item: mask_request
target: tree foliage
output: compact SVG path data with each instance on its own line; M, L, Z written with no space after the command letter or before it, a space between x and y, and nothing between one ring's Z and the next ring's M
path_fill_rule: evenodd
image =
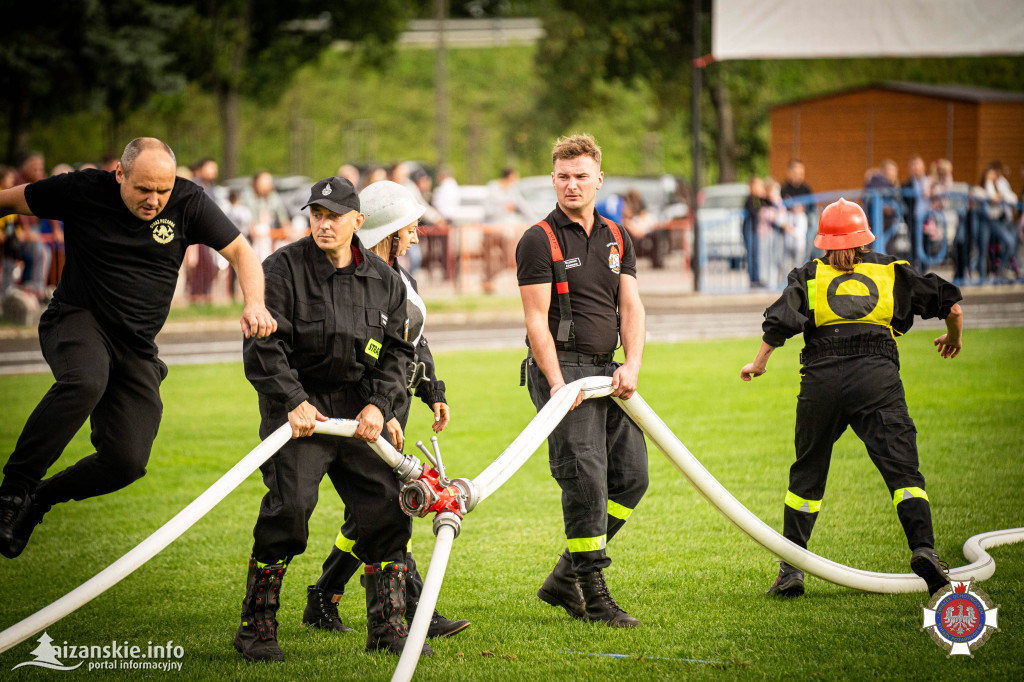
M169 36L183 18L183 13L172 5L140 0L69 0L55 3L19 3L15 12L12 2L3 12L6 21L0 22L0 89L5 93L0 100L0 112L7 117L7 159L13 161L24 149L29 127L79 108L109 109L115 122L128 111L144 102L154 93L172 91L185 82L173 65L174 60L168 49ZM116 140L116 130L110 130L107 137Z
M367 64L380 64L388 55L391 47L415 8L402 0L377 0L371 3L340 0L328 3L317 0L192 0L187 5L187 16L178 33L176 42L183 70L206 89L218 95L224 142L223 160L227 173L232 173L237 161L238 97L247 95L273 99L284 91L298 68L317 59L323 50L339 41L346 41L361 50Z

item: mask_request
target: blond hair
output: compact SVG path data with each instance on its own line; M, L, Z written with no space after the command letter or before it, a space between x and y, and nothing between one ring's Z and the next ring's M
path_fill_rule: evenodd
M582 133L560 137L554 145L552 153L552 162L573 159L583 156L588 156L594 159L599 166L601 162L601 149L591 135Z
M386 262L390 263L392 244L394 240L394 235L389 235L369 249L373 253L374 253Z

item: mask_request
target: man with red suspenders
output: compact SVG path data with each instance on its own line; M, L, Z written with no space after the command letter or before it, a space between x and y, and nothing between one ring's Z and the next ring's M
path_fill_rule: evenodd
M526 231L516 248L517 274L523 304L530 352L524 364L530 395L538 411L564 385L588 376L611 376L616 397L629 398L636 390L645 338L645 313L637 291L635 252L627 234L595 211L595 199L602 182L601 151L591 136L582 134L559 139L553 150L553 178L558 204L545 220ZM648 486L647 453L642 432L609 397L583 401L580 394L570 412L548 438L551 473L561 488L567 548L538 592L539 598L579 619L602 622L614 627L636 627L641 623L621 609L610 595L602 570L612 562L604 549L638 504ZM620 334L626 363L612 361Z

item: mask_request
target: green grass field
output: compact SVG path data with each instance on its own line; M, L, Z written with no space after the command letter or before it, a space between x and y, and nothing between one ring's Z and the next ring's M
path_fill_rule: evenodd
M781 603L762 596L778 570L772 557L721 517L655 449L650 454L651 488L626 527L608 548L615 563L606 571L613 594L645 627L626 632L574 621L534 596L563 543L558 487L550 477L543 447L508 484L467 516L447 571L439 606L444 615L471 619L473 627L451 639L433 643L437 655L420 663L416 679L532 680L543 679L1022 679L1024 671L1024 545L995 548L996 573L981 586L1000 606L998 631L974 656L949 658L920 630L925 594L877 595L857 592L808 577L806 597ZM280 638L287 660L282 666L246 665L232 648L253 526L264 485L256 474L185 535L125 581L47 630L55 644L163 643L170 639L185 649L181 673L119 672L123 679L180 675L187 679L305 680L389 678L397 658L365 654L365 615L361 588L354 582L340 605L342 619L357 630L345 636L308 631L299 625L307 585L315 580L341 520L342 504L325 480L306 553L294 560L284 583ZM237 365L173 367L163 387L164 418L146 478L115 494L54 508L19 560L0 560L0 627L7 627L84 582L174 515L257 443L256 398ZM1024 380L1019 358L1024 329L969 331L961 358L944 362L931 350L932 333L916 332L901 340L903 375L931 500L939 554L953 566L962 565L962 542L975 533L1024 525ZM749 385L739 380L739 368L755 354L757 339L649 346L639 391L692 452L737 498L773 527L780 528L792 443L798 377L797 342L774 354L768 374ZM441 439L450 475L474 477L507 446L535 413L524 389L518 387L520 352L438 354L439 373L448 383L454 421ZM884 484L856 438L849 432L836 444L828 490L810 549L840 563L874 571L907 572L909 552ZM9 453L28 414L51 382L47 375L0 378L0 452ZM36 647L35 637L0 656L0 677L17 680L57 675L35 668L12 669ZM417 520L413 548L424 567L434 544L428 520ZM91 452L84 430L55 466L56 470ZM408 439L428 438L426 410L415 408ZM627 659L593 656L599 653L628 654Z

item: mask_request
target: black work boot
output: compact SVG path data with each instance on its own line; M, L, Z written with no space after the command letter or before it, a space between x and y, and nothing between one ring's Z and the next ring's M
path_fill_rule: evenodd
M392 562L383 567L379 564L366 565L363 576L366 595L368 633L366 651L370 652L381 651L397 654L401 654L407 641L408 630L403 620L406 607L405 583L408 569L404 563ZM421 655L431 656L434 652L429 645L424 643Z
M948 574L948 566L939 560L938 556L933 548L923 546L914 549L910 563L912 571L926 582L931 597L941 589L949 584Z
M280 604L280 591L284 573L287 567L284 562L269 565L259 566L254 558L250 556L247 580L246 594L244 598L240 624L234 640L234 647L249 661L284 661L284 656L277 642L277 626L276 613Z
M15 558L21 554L36 526L41 523L44 515L51 509L50 505L37 503L34 495L28 495L21 497L7 495L0 499L0 554L11 559Z
M463 619L453 621L448 619L443 616L435 609L428 628L427 637L432 639L451 636L469 627L470 621ZM411 601L407 601L405 618L407 623L411 627L417 610L418 602Z
M572 569L571 555L565 550L537 593L538 598L550 605L563 608L573 618L586 619L586 604L576 574Z
M14 532L16 521L23 511L28 501L26 497L13 495L2 495L0 499L0 551L6 558L15 558L17 555L11 546L14 541Z
M584 597L586 608L586 620L605 623L610 627L636 627L642 624L638 619L632 617L621 608L610 595L602 570L599 569L593 572L578 574L578 583Z
M418 607L420 595L422 591L423 583L416 566L416 562L412 554L407 551L406 556L406 563L408 570L406 584L406 612L405 619L407 624L411 628ZM471 623L467 620L450 620L444 617L435 609L431 618L427 633L428 638L448 637L466 629Z
M307 587L307 603L302 618L302 625L330 631L344 633L354 631L343 624L339 616L336 603L331 596L315 585Z
M804 594L804 572L801 570L783 561L782 560L776 580L766 593L767 596L791 597L798 597Z

